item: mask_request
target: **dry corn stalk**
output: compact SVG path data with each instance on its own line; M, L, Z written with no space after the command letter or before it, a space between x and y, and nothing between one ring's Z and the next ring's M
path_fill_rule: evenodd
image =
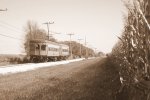
M112 52L112 53L116 59L116 61L122 69L122 74L126 77L129 82L134 82L135 77L139 79L139 80L144 78L145 76L148 80L149 76L150 62L150 29L149 25L150 21L149 16L150 18L150 1L148 0L143 0L145 1L139 0L138 1L134 1L132 6L128 6L128 4L126 4L126 6L128 10L128 16L127 16L125 25L124 30L122 36L118 39L120 39L120 41L114 48Z

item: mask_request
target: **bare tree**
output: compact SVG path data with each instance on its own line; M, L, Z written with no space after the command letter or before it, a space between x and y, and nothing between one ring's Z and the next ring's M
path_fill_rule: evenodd
M29 49L30 49L29 47L30 43L29 45L30 42L28 41L33 40L45 40L46 38L46 31L42 29L40 29L36 22L30 21L28 21L26 26L25 29L26 36L25 39L24 48L25 46L25 51L28 57L29 53Z

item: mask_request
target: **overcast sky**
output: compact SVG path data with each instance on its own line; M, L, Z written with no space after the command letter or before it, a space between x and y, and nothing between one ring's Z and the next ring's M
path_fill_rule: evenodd
M53 31L63 33L63 34L58 35L54 35L54 37L58 40L68 40L69 38L70 37L65 34L71 33L76 34L71 38L76 41L77 41L78 37L83 39L87 37L88 46L93 48L97 48L97 50L105 52L111 52L111 49L118 39L117 40L117 36L120 36L122 30L123 24L122 19L123 9L123 5L121 1L122 0L0 0L0 9L4 9L6 8L9 10L5 12L0 11L0 34L2 34L10 36L17 38L18 39L14 39L6 37L0 35L0 53L7 53L11 54L24 52L23 51L23 44L22 40L17 40L19 39L23 39L24 33L25 35L24 28L28 20L32 20L37 22L39 26L47 31L47 29L46 25L42 24L43 23L49 21L54 21L54 24L50 25L50 30ZM84 40L80 42L83 44Z

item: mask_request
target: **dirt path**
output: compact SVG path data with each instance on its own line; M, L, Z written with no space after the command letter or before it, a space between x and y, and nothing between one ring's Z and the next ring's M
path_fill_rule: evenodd
M86 60L73 63L65 65L61 65L57 67L53 68L44 68L33 71L31 71L23 73L14 74L5 76L0 76L0 100L114 100L114 95L115 93L118 89L120 84L119 79L118 72L116 71L114 66L112 66L106 58L95 58L97 59Z

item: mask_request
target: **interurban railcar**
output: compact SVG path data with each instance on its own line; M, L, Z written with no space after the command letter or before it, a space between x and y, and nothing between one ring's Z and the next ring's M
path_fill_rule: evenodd
M30 51L29 49L30 53L29 51L31 61L34 62L41 62L50 61L54 61L58 60L67 59L69 56L69 46L67 45L54 42L53 42L46 40L31 40L29 44L30 44Z

